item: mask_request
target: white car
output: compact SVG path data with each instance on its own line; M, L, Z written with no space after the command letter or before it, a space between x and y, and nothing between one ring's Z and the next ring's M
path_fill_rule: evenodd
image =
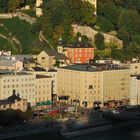
M115 114L119 114L121 113L117 110L112 110L112 113Z

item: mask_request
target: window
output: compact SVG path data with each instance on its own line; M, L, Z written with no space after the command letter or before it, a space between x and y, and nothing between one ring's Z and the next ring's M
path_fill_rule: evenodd
M42 57L42 62L45 62L45 57Z
M139 66L135 66L135 69L139 68L137 67Z

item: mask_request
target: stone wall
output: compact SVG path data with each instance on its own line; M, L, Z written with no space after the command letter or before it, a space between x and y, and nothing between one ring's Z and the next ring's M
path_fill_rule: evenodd
M95 30L88 26L82 26L76 25L72 25L74 32L74 34L78 33L78 32L82 34L80 35L86 35L90 40L94 42L94 36L99 32ZM121 48L123 47L123 41L119 39L115 36L105 33L100 33L103 34L103 35L105 39L105 43L107 44L111 44L109 43L117 45L120 49Z

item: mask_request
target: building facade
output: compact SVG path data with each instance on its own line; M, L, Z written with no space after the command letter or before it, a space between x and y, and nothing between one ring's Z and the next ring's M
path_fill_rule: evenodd
M93 59L94 57L94 48L86 46L76 45L78 46L68 46L64 48L65 50L65 54L70 60L72 64L81 63L85 64L83 63L88 63L90 59Z
M92 107L94 103L94 102L99 101L103 103L109 100L117 100L128 99L130 94L130 81L129 70L98 70L94 67L90 67L85 65L75 65L71 66L68 66L63 68L59 68L58 70L57 89L58 96L60 96L65 95L70 97L69 101L72 103L76 100L80 100L78 101L81 106L86 103L88 107Z
M130 79L131 77L131 83L130 98L130 104L133 105L140 105L140 75L131 75Z
M59 62L59 66L61 66L69 64L69 60L65 55L58 52L52 49L49 49L47 48L41 52L37 57L37 63L41 66L45 68L51 69L55 67L56 62Z
M36 75L36 79L35 94L35 102L44 102L49 100L50 101L51 101L51 97L52 99L51 94L51 85L52 77L50 76L40 75Z
M33 105L35 104L35 76L30 74L24 73L14 73L16 74L5 75L1 75L0 78L0 99L5 99L9 97L13 91L14 90L17 92L15 93L19 93L19 96L24 99L27 99L27 102L30 102L32 106Z
M5 69L10 70L20 71L23 70L23 62L16 60L15 61L15 57L7 56L0 56L0 69L7 70Z
M0 110L6 110L10 108L16 110L18 109L24 112L27 110L27 105L28 107L27 103L27 100L25 99L20 98L18 95L17 96L15 92L12 93L14 94L8 97L8 98L4 100L0 100Z

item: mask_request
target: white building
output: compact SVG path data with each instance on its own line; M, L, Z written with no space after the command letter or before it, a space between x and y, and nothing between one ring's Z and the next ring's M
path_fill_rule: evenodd
M24 73L10 73L12 74L0 75L0 99L5 99L9 97L13 91L14 90L17 92L15 93L19 93L20 97L24 99L28 99L26 100L32 104L30 105L34 105L35 103L35 76L30 74Z
M133 105L138 105L136 104L140 105L140 75L131 75L131 81L130 96L130 104Z

